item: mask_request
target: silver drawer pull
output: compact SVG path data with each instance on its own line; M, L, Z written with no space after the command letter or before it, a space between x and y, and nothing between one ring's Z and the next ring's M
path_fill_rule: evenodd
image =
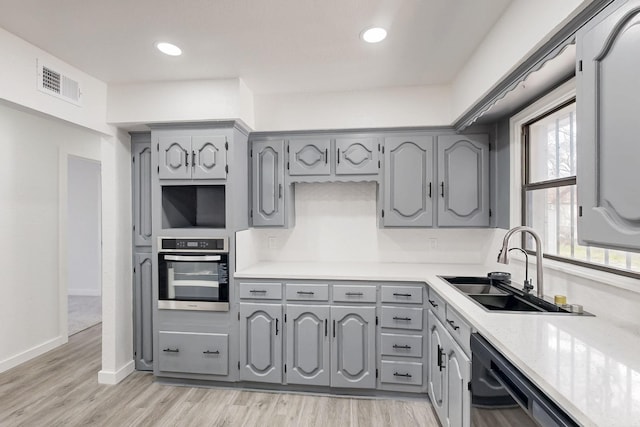
M346 292L345 295L348 296L363 296L363 293L361 292Z
M437 306L439 305L435 303L435 300L430 300L430 299L428 300L431 305L435 308L439 307Z
M411 346L407 345L400 345L394 344L393 347L395 349L411 349Z
M394 315L393 320L409 321L413 320L411 318L407 317L399 317L395 316Z
M178 353L179 351L179 349L177 348L175 349L167 348L162 350L164 351L162 352Z
M459 326L456 326L454 322L455 321L449 320L447 318L447 321L451 326L454 330L458 330L459 328Z
M312 291L297 291L297 294L304 295L314 295L314 292Z
M397 377L404 377L411 378L412 376L411 374L407 373L402 374L397 372L393 372L395 373L393 375Z
M267 293L267 290L259 290L253 289L248 292L252 293Z
M203 354L219 354L221 353L217 350L213 351L207 350L202 352L204 353Z
M393 293L394 296L411 297L412 295L413 294L403 293Z

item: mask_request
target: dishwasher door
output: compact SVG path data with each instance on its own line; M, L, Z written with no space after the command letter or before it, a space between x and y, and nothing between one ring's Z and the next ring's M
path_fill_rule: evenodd
M471 348L474 364L478 364L491 374L494 380L502 386L522 409L494 408L486 408L472 407L472 426L474 415L481 415L485 410L490 417L493 411L505 411L505 417L508 412L509 418L517 417L517 425L525 425L549 427L563 426L561 427L579 426L576 422L527 378L485 339L477 333L471 335ZM473 389L475 377L472 381L472 395Z

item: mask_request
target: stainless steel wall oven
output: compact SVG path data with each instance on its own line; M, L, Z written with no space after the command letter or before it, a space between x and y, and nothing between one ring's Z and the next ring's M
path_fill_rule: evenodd
M158 309L219 311L229 311L228 238L176 238L158 237Z

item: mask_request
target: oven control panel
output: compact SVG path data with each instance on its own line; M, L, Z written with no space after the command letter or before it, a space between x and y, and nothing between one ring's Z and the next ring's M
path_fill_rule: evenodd
M209 252L225 253L228 252L228 238L164 238L160 237L158 246L160 252L169 251L186 251Z

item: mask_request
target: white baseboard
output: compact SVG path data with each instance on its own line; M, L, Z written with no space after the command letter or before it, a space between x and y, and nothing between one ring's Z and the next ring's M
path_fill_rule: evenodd
M16 355L4 360L0 361L0 373L8 370L45 353L68 342L68 337L63 336L59 336Z
M90 289L68 289L68 295L71 296L101 296L101 292L100 290Z
M120 382L135 370L135 364L133 360L131 360L122 367L116 371L107 371L103 370L99 371L98 376L98 383L103 384L114 385Z

